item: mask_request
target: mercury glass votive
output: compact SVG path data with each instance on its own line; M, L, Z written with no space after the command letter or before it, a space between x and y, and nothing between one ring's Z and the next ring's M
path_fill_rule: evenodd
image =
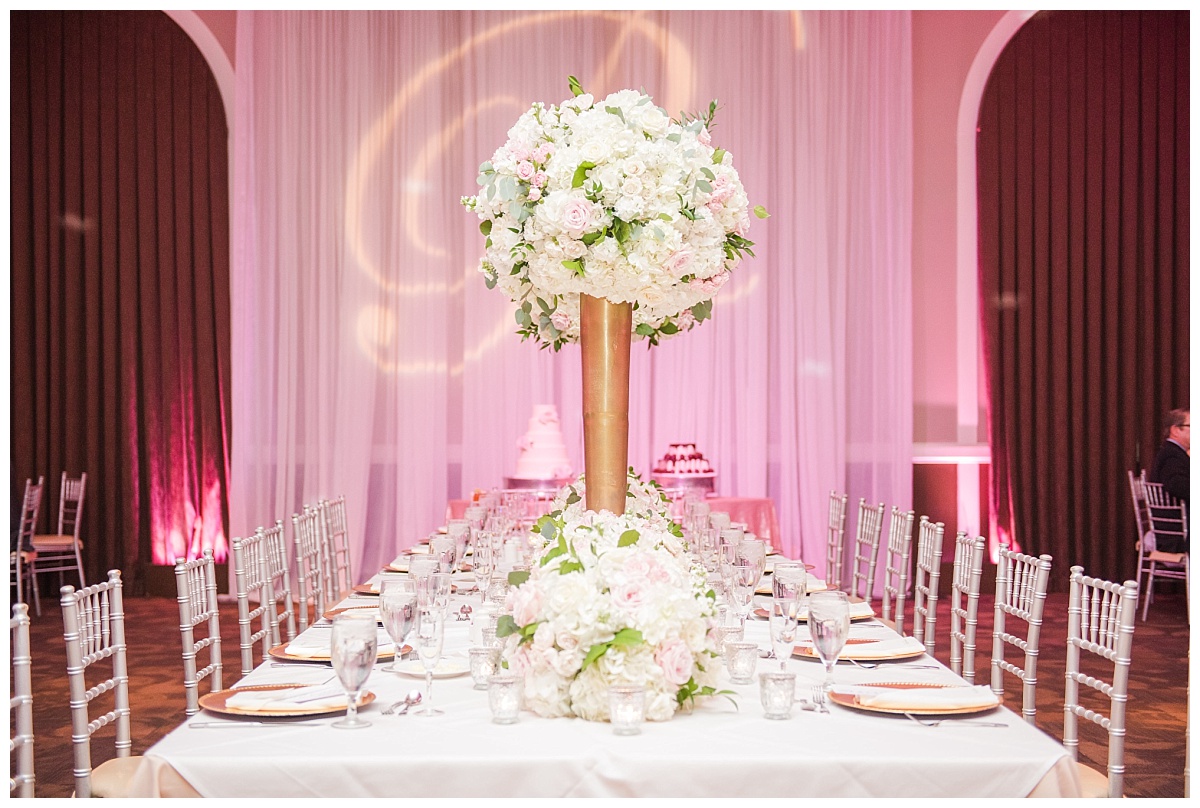
M790 718L795 698L795 687L796 673L771 671L759 674L761 702L764 710L764 716L769 719L780 720Z
M470 671L474 682L474 690L487 690L490 677L496 673L498 656L498 649L491 647L474 647L469 650Z
M613 685L609 689L610 720L612 724L614 733L618 735L632 735L640 733L640 726L644 719L645 709L645 690L643 686L637 685Z
M487 680L488 702L493 715L493 722L500 724L509 724L518 722L521 699L521 681L519 677L511 674L491 675Z
M744 626L735 624L731 626L720 626L716 628L718 648L716 649L718 654L724 654L726 648L729 643L742 641L744 637Z
M725 654L731 682L735 684L752 684L758 658L758 646L756 642L728 641L725 644Z

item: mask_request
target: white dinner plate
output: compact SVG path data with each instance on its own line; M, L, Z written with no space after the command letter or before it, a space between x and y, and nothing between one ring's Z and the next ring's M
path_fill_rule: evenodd
M439 679L454 678L468 674L470 670L468 662L462 659L448 658L450 659L440 659L433 672L433 679ZM395 664L396 673L423 679L426 675L425 667L419 659L411 659Z

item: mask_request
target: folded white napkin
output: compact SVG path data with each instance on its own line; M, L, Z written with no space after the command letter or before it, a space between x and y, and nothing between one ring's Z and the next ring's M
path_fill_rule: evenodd
M846 644L838 658L845 659L869 660L874 659L884 659L913 654L924 651L924 644L911 637L906 637L867 643ZM810 640L800 644L810 649L816 653Z
M348 701L345 691L338 685L321 684L276 690L245 690L237 692L226 700L226 707L244 711L310 710L315 711L345 707Z
M408 548L407 552L410 554L427 554L430 552L430 548L428 544L419 544Z
M875 614L870 604L865 602L851 602L849 605L849 615L851 619L870 617ZM798 619L803 620L807 620L808 616L808 608L801 608Z
M288 656L315 659L330 659L331 628L316 627L302 633L285 648L285 652ZM383 654L394 651L394 645L386 631L379 629L378 634L378 654Z
M815 577L810 574L806 578L806 591L810 593L822 591L826 591L828 588L826 581ZM772 583L768 580L756 589L756 594L773 594Z
M899 688L879 687L867 685L845 686L834 685L832 692L856 696L858 704L865 707L915 711L924 710L981 709L998 706L999 700L987 686Z

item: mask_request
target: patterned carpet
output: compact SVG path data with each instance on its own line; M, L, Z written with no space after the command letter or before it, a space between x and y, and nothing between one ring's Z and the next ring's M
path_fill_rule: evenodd
M1136 625L1126 747L1126 795L1130 797L1183 797L1187 718L1188 628L1184 595L1168 583L1151 606L1149 619ZM134 754L141 754L180 722L184 714L177 608L174 600L162 598L126 598ZM56 603L46 599L41 617L32 620L36 788L38 797L69 797L73 790L69 714L60 610ZM1066 595L1051 594L1047 604L1039 674L1037 726L1052 736L1061 739L1062 725L1063 672L1065 667ZM221 615L227 687L239 678L236 605L225 603ZM1105 732L1090 724L1081 728L1080 759L1103 772L1107 758ZM986 672L977 681L986 682L992 626L990 595L980 600L980 649L976 667ZM949 612L944 598L939 608L937 658L949 663ZM93 761L97 764L113 755L111 728L104 728L93 737ZM1008 676L1005 704L1019 711L1020 691Z

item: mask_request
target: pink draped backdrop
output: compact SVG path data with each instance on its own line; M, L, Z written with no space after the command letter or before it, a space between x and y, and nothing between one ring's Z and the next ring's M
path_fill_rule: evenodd
M774 499L785 553L821 559L829 491L911 508L911 73L909 12L238 12L233 214L233 441L230 501L232 536L284 518L318 497L347 496L356 570L364 576L442 523L448 501L503 483L535 403L558 405L572 462L583 469L578 347L554 354L518 340L510 302L486 289L477 268L483 238L458 198L474 192L477 169L505 139L506 131L533 100L555 103L569 97L568 74L597 96L625 87L644 88L673 116L720 101L713 141L731 152L750 197L773 214L750 229L756 250L717 297L712 321L651 351L636 341L632 361L630 462L645 475L670 442L694 442L715 463L721 494Z

